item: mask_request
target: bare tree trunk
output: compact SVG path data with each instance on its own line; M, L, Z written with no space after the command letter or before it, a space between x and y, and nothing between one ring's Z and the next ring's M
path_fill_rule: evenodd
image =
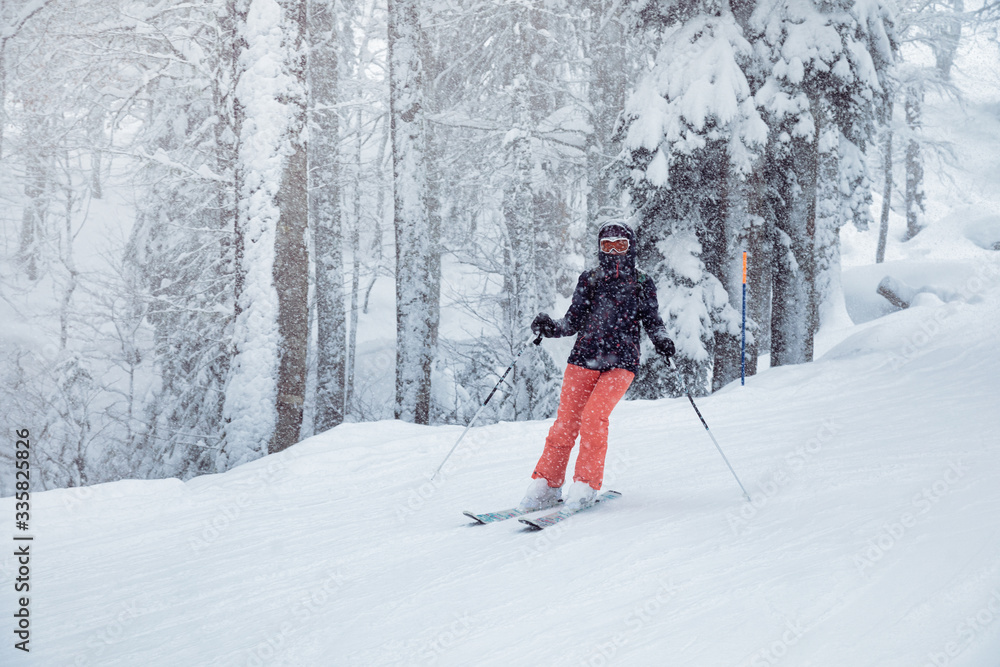
M6 65L6 51L7 43L10 38L10 34L3 34L0 38L0 161L3 156L4 132L7 124L6 109L6 82L7 78ZM8 15L9 9L7 0L0 0L0 27L0 32L6 33L10 19Z
M7 123L6 112L6 106L4 102L6 99L6 39L0 39L0 161L3 157L4 139L4 130ZM4 5L0 3L0 8Z
M771 238L773 234L772 224L768 223L763 158L748 178L748 210L750 217L747 239L747 318L755 327L752 337L748 337L745 372L749 376L757 373L759 355L770 352L770 329L772 266L772 253Z
M224 415L226 422L224 449L218 465L225 469L286 448L298 440L303 415L308 341L308 302L309 268L306 238L308 215L308 165L304 132L306 124L305 0L281 0L282 19L278 30L266 21L272 7L261 0L238 0L233 6L240 66L233 113L238 126L237 175L236 273L237 303L233 337L234 354L225 391ZM283 76L275 77L271 71L277 60Z
M892 169L893 163L893 132L890 126L886 126L885 133L883 164L884 185L883 192L883 201L881 206L879 235L876 256L876 264L884 261L887 242L893 183ZM887 113L890 121L892 117L891 105L890 101L890 109Z
M308 161L304 133L306 122L306 105L305 92L307 84L306 60L303 46L307 32L307 9L305 0L286 0L285 8L287 19L298 31L287 47L290 54L289 73L300 87L301 95L286 100L291 114L286 132L291 151L284 164L278 201L280 211L275 238L273 278L278 300L279 361L277 384L277 421L268 452L279 452L298 441L303 415L308 344L308 312L309 262L306 236L308 225Z
M344 421L347 337L344 291L343 229L341 217L341 193L339 159L339 116L335 107L338 99L339 70L336 19L333 0L310 0L310 26L309 75L312 136L310 143L310 219L315 255L315 287L317 330L316 350L317 362L317 381L314 431L320 432L330 429Z
M102 149L104 145L104 114L100 107L95 106L88 114L87 118L89 139L91 143L90 151L91 159L90 171L91 177L91 194L94 199L103 199L102 175L103 161Z
M442 265L442 199L445 195L444 174L442 170L442 154L441 133L434 125L427 123L425 127L424 144L426 148L424 163L426 170L427 242L426 253L428 290L426 308L428 323L428 343L431 351L429 361L431 368L428 372L432 372L439 340ZM434 83L444 64L434 58L435 51L425 34L421 31L422 64L425 69L422 94L429 114L436 110L437 92ZM434 411L430 400L428 420Z
M396 263L396 329L397 333L395 414L398 419L423 424L429 423L433 350L431 344L431 287L428 273L430 248L425 155L424 109L419 15L417 0L388 0L388 14L390 107L394 184Z
M362 153L362 141L361 130L363 118L363 113L360 108L357 112L356 129L356 147L355 160L356 170L353 203L353 213L354 219L350 236L350 242L352 263L350 315L347 374L345 388L345 410L349 412L352 404L356 363L357 331L359 319L360 277L361 254L360 249L360 232L362 224L361 205Z
M905 206L907 223L906 240L915 237L923 227L924 201L924 190L923 183L924 175L921 146L915 137L908 140L905 156L905 171L906 175L905 192ZM906 121L911 133L918 133L922 125L922 110L923 92L914 87L906 87L904 104Z
M29 152L25 157L25 181L24 190L25 200L23 208L18 253L18 260L28 279L34 282L39 276L40 240L43 232L47 203L46 199L47 179L42 157L38 152L41 146L29 144Z
M67 276L60 302L60 350L67 350L69 332L70 305L73 294L78 284L78 273L73 252L73 242L74 238L72 226L73 200L73 191L69 181L63 185L64 205L62 239L60 246L60 260L66 271Z
M827 323L835 322L845 308L842 295L840 244L840 226L846 218L844 211L851 204L841 188L841 160L840 131L835 124L835 110L829 102L821 100L814 115L817 125L816 139L817 147L817 175L813 238L814 275L811 314L810 318L813 336Z
M727 293L729 304L740 313L742 293L741 250L745 245L745 234L747 215L745 192L746 187L732 171L728 155L724 147L720 146L714 152L714 158L704 168L714 167L712 181L718 189L715 203L705 217L714 233L704 244L702 257L706 264L706 269L721 282ZM713 392L740 377L741 361L741 342L737 333L720 327L718 322L714 334L714 343L711 386Z
M504 192L503 213L506 233L505 256L509 259L505 263L505 274L503 295L505 328L513 350L518 345L517 338L538 311L533 198L531 190L531 137L524 135L511 142L510 155L512 163L511 180ZM527 415L523 412L530 409L531 395L528 373L525 362L520 369L515 368L513 383L516 388L514 401L515 419ZM520 129L528 129L522 108ZM519 98L526 99L529 95L523 94Z
M813 336L815 328L813 299L814 268L815 211L818 158L816 138L795 137L791 142L787 179L782 195L786 202L784 213L777 218L777 230L771 336L771 366L810 362L813 355Z
M233 37L232 56L229 63L234 89L232 118L234 134L236 138L233 152L234 198L238 214L233 218L233 257L234 269L233 274L234 320L240 317L243 307L241 298L245 285L246 275L244 254L245 242L242 217L245 205L244 190L246 169L242 162L240 151L241 147L240 140L245 119L244 105L238 94L238 84L241 72L240 56L246 50L246 42L242 33L247 17L247 0L226 0L226 9L224 21L220 16L220 27ZM234 341L233 356L238 355L238 348Z

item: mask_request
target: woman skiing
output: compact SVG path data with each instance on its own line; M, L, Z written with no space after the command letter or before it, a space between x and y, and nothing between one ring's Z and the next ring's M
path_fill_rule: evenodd
M573 509L589 505L602 485L610 413L629 387L638 368L640 355L640 322L658 352L669 359L675 350L659 314L655 286L649 278L635 267L636 248L634 231L625 222L615 221L603 225L598 232L599 266L581 274L566 316L558 321L541 312L532 323L532 332L545 337L561 337L579 334L568 360L556 419L549 431L542 454L532 474L533 481L519 507L529 510L551 507L558 502L571 451L579 434L580 447L573 478L564 499L567 508Z

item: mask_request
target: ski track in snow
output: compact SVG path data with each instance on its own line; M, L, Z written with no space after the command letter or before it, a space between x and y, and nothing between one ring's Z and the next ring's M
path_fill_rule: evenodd
M996 667L1000 662L1000 463L996 393L1000 368L993 329L1000 320L1000 293L995 289L970 303L933 305L902 311L853 328L815 363L769 370L697 402L754 500L747 505L686 399L625 402L613 414L605 486L625 495L545 531L531 532L515 521L473 526L460 512L502 509L518 501L550 422L504 423L473 429L434 485L427 478L462 431L458 426L424 427L395 422L344 425L277 454L222 474L190 480L131 481L33 494L31 656L4 648L4 664L71 665L647 665ZM8 549L2 560L1 614L12 618L15 563ZM13 516L10 498L0 501L0 516Z

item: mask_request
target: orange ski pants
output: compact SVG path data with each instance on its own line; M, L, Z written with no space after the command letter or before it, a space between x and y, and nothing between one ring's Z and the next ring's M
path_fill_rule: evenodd
M568 364L565 372L556 420L549 431L543 451L531 478L546 478L550 487L562 487L571 451L579 433L580 447L573 479L586 482L594 489L601 489L607 448L609 416L615 406L624 395L635 375L631 372L623 369L599 371Z

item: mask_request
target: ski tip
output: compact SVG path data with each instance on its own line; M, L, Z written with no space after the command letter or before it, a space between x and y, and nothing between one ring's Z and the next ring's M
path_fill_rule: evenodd
M524 524L533 530L542 530L542 526L537 525L531 519L519 519L520 523Z
M462 514L472 520L476 524L481 525L486 523L481 520L478 516L473 513L469 511L464 511Z

